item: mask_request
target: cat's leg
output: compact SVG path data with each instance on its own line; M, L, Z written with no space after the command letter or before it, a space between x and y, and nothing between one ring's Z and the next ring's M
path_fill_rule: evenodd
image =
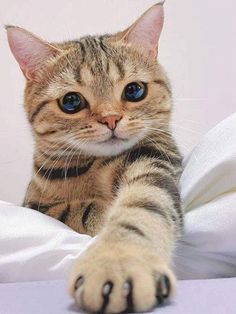
M110 213L107 224L93 245L77 260L72 271L69 284L71 293L80 307L85 310L95 312L100 311L106 313L118 313L124 311L145 311L150 309L173 293L175 289L176 281L171 268L172 254L182 221L182 217L179 194L174 179L162 169L148 169L148 164L145 168L135 164L136 172L133 166L127 170Z

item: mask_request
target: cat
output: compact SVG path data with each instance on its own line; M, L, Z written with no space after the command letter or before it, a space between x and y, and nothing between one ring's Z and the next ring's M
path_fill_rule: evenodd
M69 281L70 292L81 309L90 312L113 313L140 311L147 311L159 304L175 292L176 281L172 266L172 255L177 240L183 229L183 215L180 196L177 185L182 168L182 158L170 130L170 120L172 104L172 95L170 83L164 71L157 60L159 38L163 27L164 11L162 4L156 4L149 9L130 27L113 35L89 36L61 43L48 43L24 29L14 26L6 26L10 48L26 79L26 85L24 97L25 110L32 129L35 143L33 174L24 201L24 206L34 209L58 219L78 232L93 236L98 235L94 242L74 264Z

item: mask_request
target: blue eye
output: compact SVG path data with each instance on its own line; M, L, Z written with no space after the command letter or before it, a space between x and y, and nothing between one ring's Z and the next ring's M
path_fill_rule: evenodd
M71 93L67 93L60 101L59 99L59 105L62 111L69 114L73 114L78 112L84 108L85 108L86 104L86 102L84 98L81 94L74 92L69 92Z
M137 83L138 82L131 82L133 83L129 83L125 88L123 94L123 98L128 101L131 102L136 102L140 101L146 97L147 91L147 85L141 82Z

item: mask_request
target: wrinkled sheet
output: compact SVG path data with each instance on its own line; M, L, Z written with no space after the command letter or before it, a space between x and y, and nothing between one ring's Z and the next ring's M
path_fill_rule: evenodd
M209 132L185 161L185 168L180 181L181 193L185 210L187 211L184 236L178 244L175 256L175 268L179 279L193 279L225 277L236 277L236 113L222 122ZM87 246L93 241L89 236L78 234L60 222L54 219L33 210L16 206L8 203L0 202L0 282L15 282L39 280L65 279L71 264Z

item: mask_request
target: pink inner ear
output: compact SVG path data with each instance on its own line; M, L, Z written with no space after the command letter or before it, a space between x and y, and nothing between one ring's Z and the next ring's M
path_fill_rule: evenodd
M157 52L158 43L161 33L163 27L164 19L164 14L163 5L154 5L139 18L128 30L127 34L125 35L125 39L129 42L144 48L150 52L155 53Z
M9 45L12 52L27 79L32 79L35 75L37 71L43 64L45 60L51 57L55 54L56 50L48 44L42 40L38 38L29 32L21 28L15 27L8 27L7 30Z

